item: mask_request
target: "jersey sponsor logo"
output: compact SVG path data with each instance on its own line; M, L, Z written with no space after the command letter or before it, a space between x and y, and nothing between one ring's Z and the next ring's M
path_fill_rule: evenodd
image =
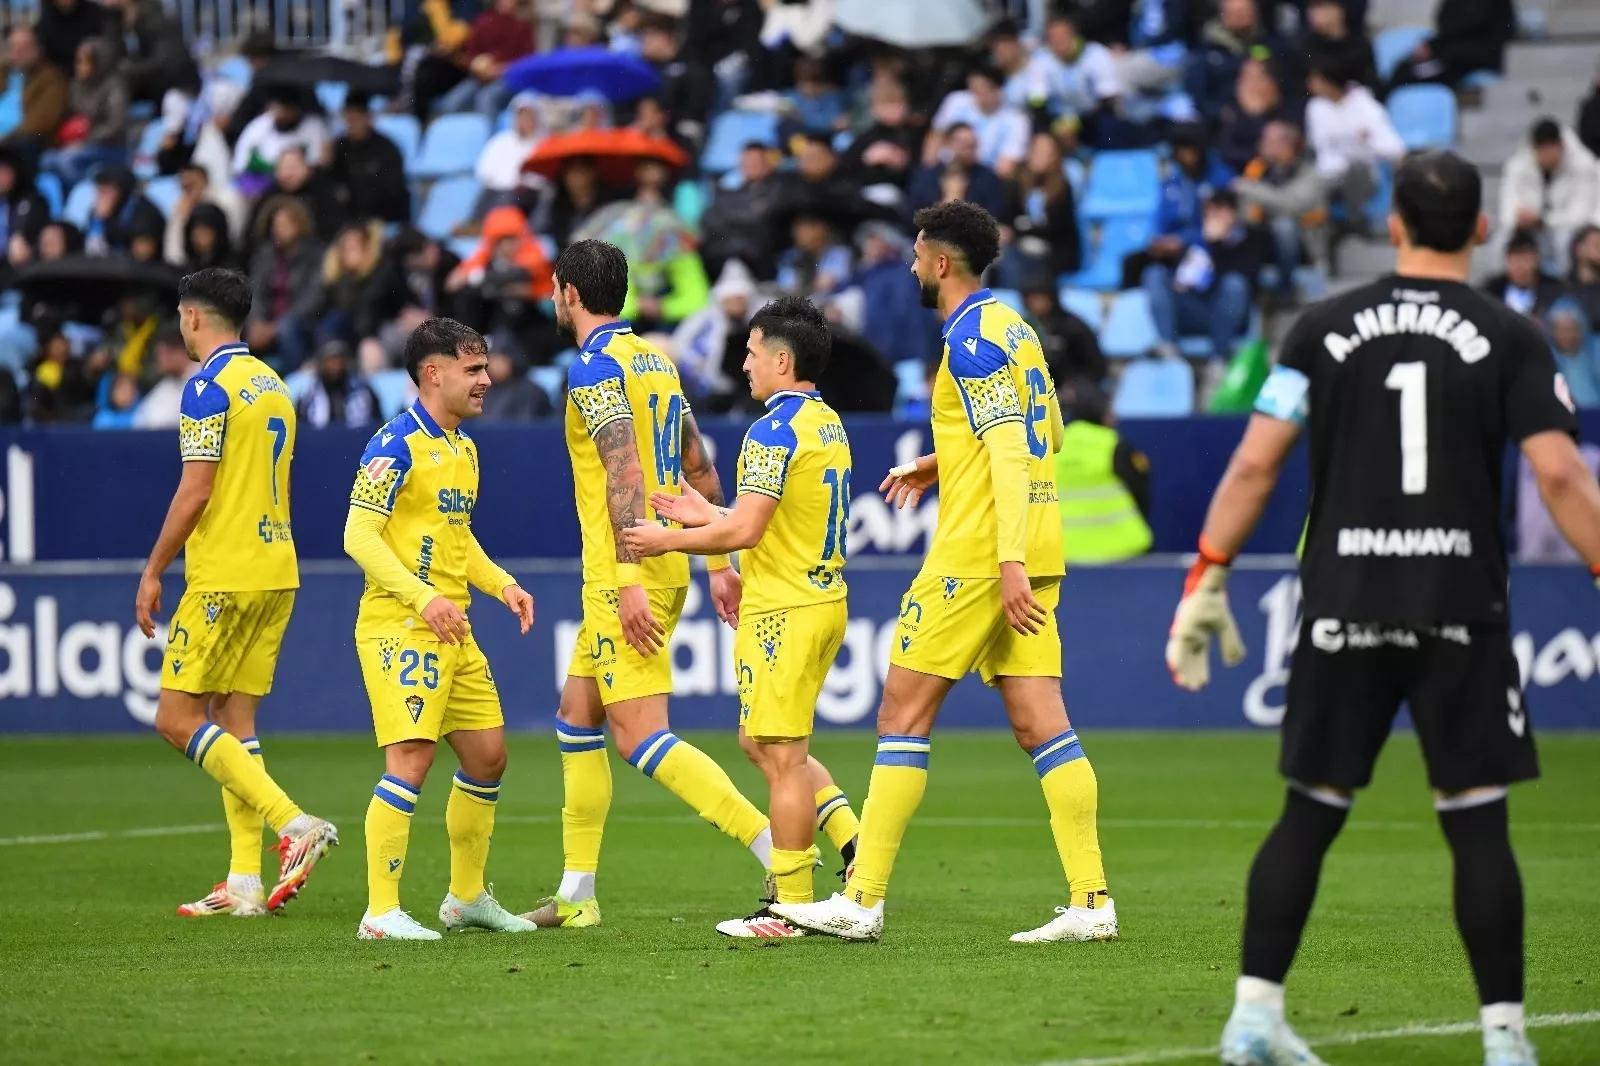
M1490 354L1491 346L1476 325L1453 310L1442 309L1438 304L1403 301L1364 308L1353 315L1354 332L1347 336L1337 332L1328 332L1324 338L1324 346L1329 355L1341 363L1365 342L1381 336L1404 335L1432 336L1450 345L1465 363L1476 363Z
M969 354L975 354L977 347L977 338L967 338L963 343L963 345Z
M471 514L475 506L475 493L471 491L451 488L445 488L438 491L437 496L439 514Z
M418 694L413 694L406 697L404 704L414 723L419 722L420 716L423 711L425 704L424 698Z
M198 397L202 393L207 383L206 379L202 378L197 378L195 384L195 392Z
M1506 691L1509 710L1508 715L1508 725L1515 737L1522 738L1525 734L1527 721L1526 713L1523 708L1521 694L1516 688L1508 687Z
M1343 528L1338 531L1337 552L1340 557L1378 556L1383 557L1450 556L1465 558L1473 556L1470 532L1463 529L1434 528L1392 529Z
M376 482L380 481L393 466L395 461L393 457L379 456L368 461L365 465L364 469L369 480Z
M423 582L431 585L430 579L434 542L433 537L424 535L421 539L416 576Z

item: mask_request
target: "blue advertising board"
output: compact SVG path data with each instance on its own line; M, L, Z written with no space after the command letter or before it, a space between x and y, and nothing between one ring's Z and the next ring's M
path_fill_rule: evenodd
M1069 711L1079 728L1234 728L1275 726L1280 719L1288 662L1298 632L1299 588L1293 566L1247 561L1232 575L1231 596L1250 653L1240 668L1214 671L1212 686L1194 695L1174 688L1162 659L1167 627L1184 575L1176 561L1152 559L1136 565L1075 571L1067 577L1058 614L1065 652L1064 685ZM132 624L137 565L43 564L0 568L0 732L133 731L152 721L159 686L162 635L147 641ZM1538 728L1600 728L1600 602L1585 571L1573 566L1517 566L1512 581L1514 645L1527 686L1530 711ZM362 579L349 564L309 563L282 652L275 689L262 705L264 731L362 731L370 728L351 635ZM579 623L579 575L573 562L510 566L537 601L536 628L520 637L508 611L479 595L473 608L474 629L495 669L509 726L519 729L548 729ZM849 633L817 707L823 727L872 725L902 594L912 575L913 561L885 559L851 566ZM738 719L731 630L717 621L705 594L704 575L698 573L672 644L675 690L671 717L678 728L733 728ZM1005 719L996 695L970 677L955 688L940 721L950 727L1003 727ZM164 599L169 612L182 589L180 576L168 579Z

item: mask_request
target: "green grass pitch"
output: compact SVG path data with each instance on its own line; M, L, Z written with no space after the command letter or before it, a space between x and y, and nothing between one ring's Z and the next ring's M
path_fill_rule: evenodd
M896 868L885 939L874 946L811 938L767 946L719 938L712 924L751 909L761 882L751 857L620 761L600 883L604 927L509 936L456 934L437 944L358 943L353 934L364 905L362 814L382 763L367 738L278 737L263 729L268 768L307 809L336 818L344 839L282 918L178 920L173 906L204 894L226 867L227 843L215 786L153 737L0 741L0 801L7 816L0 852L0 1060L8 1064L250 1061L337 1063L1061 1063L1087 1060L1206 1063L1164 1054L1213 1044L1231 1004L1245 869L1281 800L1269 735L1092 732L1084 738L1100 779L1101 839L1124 934L1118 943L1029 947L1007 943L1009 933L1043 923L1065 896L1040 794L1026 757L1002 733L937 733L928 793ZM1449 861L1432 816L1414 740L1397 736L1325 868L1321 898L1289 989L1295 1024L1308 1039L1360 1038L1322 1051L1333 1065L1481 1062L1475 1033L1368 1039L1373 1032L1475 1020L1475 996L1449 911ZM1529 1011L1534 1014L1593 1014L1600 1005L1600 788L1594 787L1600 735L1543 737L1544 781L1515 790L1511 808L1529 907ZM560 871L560 771L553 736L515 736L489 869L499 897L517 910L553 888ZM444 753L419 807L404 892L407 909L432 926L448 879L443 811L451 768ZM1547 1066L1600 1062L1600 1017L1534 1031ZM866 733L825 734L815 748L859 805L874 748ZM727 735L695 735L760 805L766 791ZM826 842L818 892L832 891L835 859Z

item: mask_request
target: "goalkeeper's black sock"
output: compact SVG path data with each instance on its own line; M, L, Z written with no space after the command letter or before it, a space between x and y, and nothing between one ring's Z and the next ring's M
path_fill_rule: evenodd
M1457 924L1471 964L1482 1005L1522 1003L1524 991L1524 902L1519 870L1509 838L1507 801L1502 790L1483 802L1444 800L1439 803L1438 819L1454 856L1454 907Z
M1292 785L1288 792L1283 813L1257 853L1249 875L1242 957L1242 975L1282 984L1291 965L1315 897L1323 858L1341 829L1349 810L1349 798L1321 790L1305 790Z

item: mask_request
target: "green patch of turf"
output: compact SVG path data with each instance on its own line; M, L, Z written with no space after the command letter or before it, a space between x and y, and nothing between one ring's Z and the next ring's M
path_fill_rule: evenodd
M172 908L203 895L227 868L218 794L208 778L152 738L6 740L0 747L0 802L9 813L3 836L105 833L79 842L0 845L0 1060L10 1064L104 1062L532 1063L971 1062L1025 1064L1205 1046L1215 1041L1231 1004L1245 868L1282 801L1271 736L1239 733L1098 733L1084 738L1100 779L1103 851L1124 934L1119 943L1030 947L1008 944L1008 934L1043 923L1066 897L1036 780L1025 757L1002 733L938 733L929 790L897 863L884 941L862 945L810 938L771 945L726 940L712 925L753 908L762 879L751 857L619 760L601 878L603 927L517 936L457 934L435 944L359 943L353 935L366 900L361 821L382 761L367 738L273 737L263 743L270 772L309 810L338 820L343 840L282 918L180 920ZM1435 825L1414 740L1398 736L1327 863L1316 913L1289 988L1295 1024L1309 1039L1476 1018L1475 996L1449 911L1449 859ZM1529 905L1529 1012L1543 1014L1600 1008L1600 944L1592 892L1600 877L1600 791L1592 786L1600 736L1542 738L1545 779L1513 793L1513 822ZM552 737L514 737L489 867L498 897L517 910L553 889L560 872L560 767ZM418 808L403 894L409 911L432 926L448 880L443 812L450 770L445 752ZM1475 1063L1476 1035L1367 1042L1324 1052L1337 1065ZM874 748L866 734L826 734L814 746L860 809ZM1600 1023L1536 1031L1546 1066L1600 1062ZM766 791L729 736L694 736L760 805ZM128 830L211 824L216 830L141 837ZM832 891L836 858L825 843L818 893Z

